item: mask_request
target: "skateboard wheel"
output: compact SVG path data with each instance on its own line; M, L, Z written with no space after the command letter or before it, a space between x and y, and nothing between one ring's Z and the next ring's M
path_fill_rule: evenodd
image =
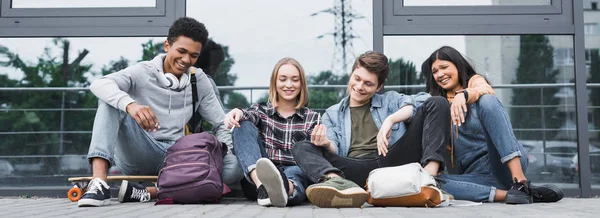
M68 199L72 201L73 202L77 202L82 196L82 191L81 189L77 187L72 187L68 192Z

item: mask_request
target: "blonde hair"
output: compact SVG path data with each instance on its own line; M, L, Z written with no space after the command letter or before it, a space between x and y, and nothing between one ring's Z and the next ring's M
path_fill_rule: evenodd
M298 109L308 104L308 90L306 82L305 73L303 68L298 61L293 58L289 57L285 57L277 62L273 69L270 81L269 92L269 101L273 106L277 107L277 102L279 95L276 89L276 83L279 70L281 66L288 64L293 66L297 68L299 72L300 80L301 84L301 88L300 92L296 98L297 102L295 108Z

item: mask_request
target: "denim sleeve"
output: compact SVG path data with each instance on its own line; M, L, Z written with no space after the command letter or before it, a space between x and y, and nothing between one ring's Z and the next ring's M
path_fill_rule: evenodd
M332 119L331 114L328 110L323 114L321 122L327 128L327 132L326 135L328 140L333 144L334 148L336 148L336 152L339 152L339 147L340 141L337 135L334 130L333 120Z
M416 114L418 108L422 106L425 101L430 97L431 97L428 93L422 92L420 92L409 97L412 99L413 105L413 111L411 117L405 122L407 123L411 123L413 118Z
M397 91L389 91L384 94L384 104L388 103L387 104L388 112L390 114L394 113L400 109L401 108L408 105L414 105L414 100L411 96L396 92Z

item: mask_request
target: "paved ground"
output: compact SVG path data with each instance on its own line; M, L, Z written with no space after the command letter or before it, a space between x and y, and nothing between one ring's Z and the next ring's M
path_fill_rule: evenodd
M574 217L598 217L600 213L600 198L584 199L566 198L559 202L550 204L510 205L499 203L487 203L482 205L465 207L427 208L379 208L367 206L362 209L355 208L339 209L328 209L320 208L307 204L301 206L284 208L267 208L259 206L254 202L235 199L224 199L222 204L212 205L164 205L156 206L152 203L131 203L121 204L114 199L109 206L98 208L78 208L76 203L71 202L65 198L0 198L0 217L17 217L21 218L30 217L109 217L258 217L262 218L277 217L324 217L328 218L347 217L435 217L443 218L456 217Z

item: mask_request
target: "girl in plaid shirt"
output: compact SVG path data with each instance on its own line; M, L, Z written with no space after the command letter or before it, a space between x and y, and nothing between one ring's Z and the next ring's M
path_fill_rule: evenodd
M310 141L310 135L320 119L320 115L304 106L308 103L308 90L303 68L295 59L287 57L280 60L275 66L271 75L268 102L255 104L246 110L239 108L231 110L227 115L224 121L227 127L233 130L234 151L241 165L247 180L256 186L257 201L259 205L283 207L301 204L306 198L305 189L308 185L308 178L296 164L291 152L293 145L297 142L306 140Z

